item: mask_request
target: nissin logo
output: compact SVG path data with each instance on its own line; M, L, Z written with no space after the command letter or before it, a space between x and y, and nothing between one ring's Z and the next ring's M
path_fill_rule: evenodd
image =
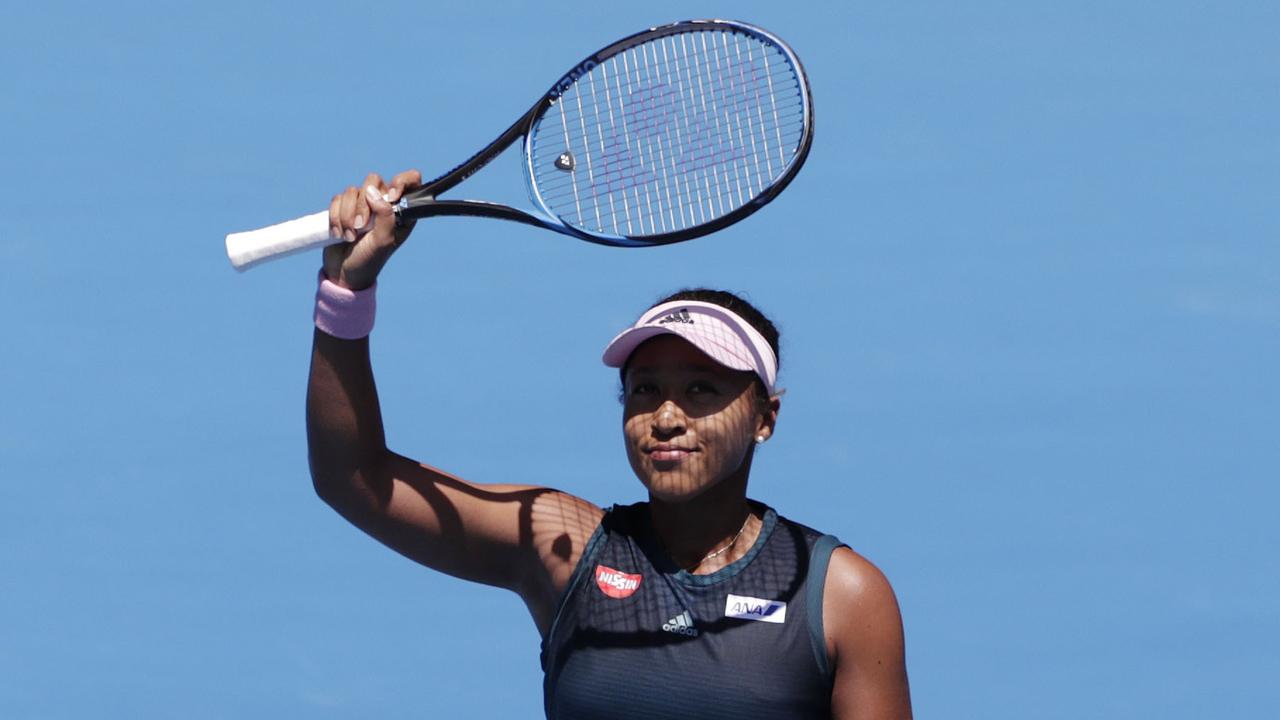
M631 574L598 564L595 573L595 581L600 590L607 596L618 599L629 597L637 590L642 579L641 574Z

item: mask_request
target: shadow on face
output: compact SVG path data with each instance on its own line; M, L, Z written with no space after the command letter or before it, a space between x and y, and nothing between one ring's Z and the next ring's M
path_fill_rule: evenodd
M763 422L757 399L754 373L733 370L720 365L691 344L675 335L661 335L645 342L634 353L626 366L623 385L624 429L629 459L635 472L652 494L668 499L691 497L744 469L753 441Z

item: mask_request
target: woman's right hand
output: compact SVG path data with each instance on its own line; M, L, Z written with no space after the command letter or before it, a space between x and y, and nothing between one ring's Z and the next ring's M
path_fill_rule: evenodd
M345 241L326 248L324 254L324 270L327 277L336 284L354 290L361 290L371 286L384 265L398 247L407 239L415 222L407 221L397 228L393 206L405 192L414 190L421 185L421 175L416 169L397 174L388 186L378 174L369 174L360 188L352 187L333 197L329 211L330 233L335 237L342 237Z

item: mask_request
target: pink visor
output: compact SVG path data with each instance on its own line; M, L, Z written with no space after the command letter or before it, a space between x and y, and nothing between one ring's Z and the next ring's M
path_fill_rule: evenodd
M763 382L769 395L775 394L777 362L774 352L763 336L743 318L720 305L697 301L674 301L656 306L644 313L635 324L615 337L604 351L603 360L606 366L621 368L636 348L646 340L661 334L674 334L689 342L719 364L734 370L755 372Z

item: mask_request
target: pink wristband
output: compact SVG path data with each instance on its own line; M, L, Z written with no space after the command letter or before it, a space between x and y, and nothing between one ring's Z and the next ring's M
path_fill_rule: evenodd
M367 289L356 291L341 287L328 279L322 269L319 274L319 286L317 292L314 319L316 327L327 334L337 338L352 340L367 337L373 328L375 315L376 303L375 295L376 283Z

